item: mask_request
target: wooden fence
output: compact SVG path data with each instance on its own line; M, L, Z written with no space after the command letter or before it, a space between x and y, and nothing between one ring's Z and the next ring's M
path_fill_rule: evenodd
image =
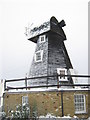
M76 77L77 79L77 77L84 78L84 80L88 79L88 82L90 77L90 75L60 75L56 74L58 75L43 76L38 77L34 77L26 78L28 77L17 79L5 80L4 86L4 90L18 89L27 89L25 90L32 88L37 88L50 87L58 87L59 88L61 86L72 86L73 87L78 86L85 87L89 88L90 86L89 82L87 84L59 84L58 79L58 77L65 77L63 76L70 78ZM35 79L48 78L49 77L56 77L57 79L57 85L39 85L37 86L38 85L34 86L28 86L27 83L28 80ZM7 83L15 82L19 82L20 81L24 81L25 82L25 86L24 87L20 86L22 87L11 87L7 86Z

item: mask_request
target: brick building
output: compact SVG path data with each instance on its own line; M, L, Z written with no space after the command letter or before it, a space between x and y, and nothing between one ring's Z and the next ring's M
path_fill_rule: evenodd
M15 110L17 105L21 104L21 106L24 98L26 103L27 102L29 104L30 110L30 117L34 116L33 115L33 112L35 112L37 113L37 117L44 116L48 115L46 114L51 114L53 116L58 117L69 116L73 118L75 116L77 116L79 118L86 118L90 117L90 97L89 99L90 93L88 89L62 89L58 88L60 89L52 89L34 90L30 90L22 91L24 90L13 92L5 92L4 97L4 111L5 111L7 116L11 116L10 115L9 111Z
M5 91L4 96L3 94L4 100L4 111L6 112L7 116L9 116L9 112L7 111L14 110L15 110L17 105L23 103L23 101L29 104L30 110L30 116L32 117L33 112L36 111L38 117L43 115L44 116L48 114L48 113L54 116L60 116L58 117L66 116L70 115L72 117L76 116L80 118L88 118L90 115L90 102L89 95L90 97L90 92L88 88L79 88L71 87L75 84L75 79L71 77L61 76L56 77L58 76L56 75L72 75L73 71L73 68L64 43L64 40L66 40L66 36L62 28L63 26L64 28L65 24L64 20L60 21L59 23L55 17L51 17L50 21L44 23L38 27L34 27L33 29L27 29L26 36L27 34L28 40L29 40L37 44L29 73L29 77L32 78L32 77L35 79L28 79L28 85L26 85L30 87L43 86L47 86L43 89L37 89L39 88L33 89L29 89L18 91L19 90L13 91ZM58 88L58 87L51 88L47 87L50 85L66 85L68 86ZM55 77L49 77L53 75L54 76L55 74Z

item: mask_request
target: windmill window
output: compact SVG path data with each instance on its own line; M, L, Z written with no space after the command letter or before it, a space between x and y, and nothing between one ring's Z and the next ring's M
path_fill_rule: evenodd
M63 68L57 68L57 71L58 75L67 75L67 69ZM63 76L60 76L58 77L59 81L67 81L67 77Z
M39 50L41 51L37 51L35 54L35 62L41 62L42 60L43 54L43 50Z
M65 75L65 70L60 70L60 75ZM65 79L65 76L60 76L60 80L61 78Z
M86 113L86 106L85 99L85 95L81 94L77 94L75 95L74 96L75 109L75 113Z
M39 42L41 43L45 42L45 35L41 35L43 36L39 36Z

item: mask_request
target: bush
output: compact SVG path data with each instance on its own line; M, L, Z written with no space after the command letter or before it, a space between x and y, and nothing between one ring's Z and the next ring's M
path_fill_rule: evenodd
M11 116L11 120L15 118L15 120L18 119L20 120L20 118L27 119L30 117L30 107L29 109L28 104L23 104L21 107L20 103L17 107L16 105L16 111L11 110L10 112Z

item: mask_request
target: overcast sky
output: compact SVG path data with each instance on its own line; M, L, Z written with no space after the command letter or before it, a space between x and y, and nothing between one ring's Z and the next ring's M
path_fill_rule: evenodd
M64 19L66 23L66 25L64 28L65 33L67 37L67 39L65 42L66 47L73 66L76 71L80 74L88 74L88 0L67 0L69 1L63 0L0 0L0 79L5 79L20 78L25 77L26 73L30 72L29 71L35 48L35 44L27 40L27 38L24 33L25 33L25 27L26 27L31 24L34 23L36 24L41 23L41 24L49 19L53 16L55 16L59 22L63 19Z

